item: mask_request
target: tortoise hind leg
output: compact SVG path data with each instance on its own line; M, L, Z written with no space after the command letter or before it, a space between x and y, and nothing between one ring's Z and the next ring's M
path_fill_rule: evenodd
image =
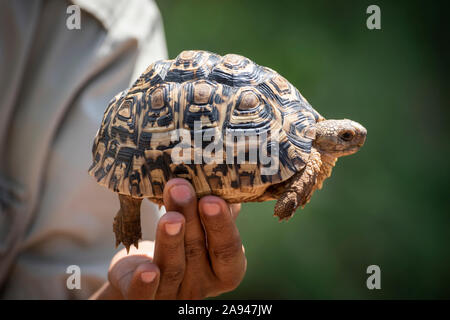
M134 198L130 196L119 194L120 205L120 209L117 213L114 219L113 230L115 234L116 238L116 247L122 242L126 248L128 253L131 245L134 244L135 247L138 248L138 242L142 236L141 232L140 215L140 208L142 200L138 198Z

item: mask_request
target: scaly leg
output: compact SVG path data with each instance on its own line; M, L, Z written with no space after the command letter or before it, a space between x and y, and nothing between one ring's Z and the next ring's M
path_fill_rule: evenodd
M306 166L302 171L297 173L291 178L288 181L283 187L279 189L280 194L274 210L274 215L278 216L279 220L288 220L295 212L298 207L306 205L309 201L314 191L321 186L322 180L321 169L322 165L321 156L319 152L312 148L311 153Z
M122 242L126 248L128 253L131 245L134 244L135 247L138 248L138 241L142 236L141 232L140 215L140 208L142 200L138 198L134 198L130 196L119 194L120 205L120 209L117 213L114 219L113 230L115 234L116 238L116 247Z

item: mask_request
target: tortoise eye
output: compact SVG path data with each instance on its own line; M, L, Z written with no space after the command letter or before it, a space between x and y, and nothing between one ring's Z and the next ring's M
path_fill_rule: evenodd
M349 130L346 130L342 132L341 131L340 135L339 135L342 140L347 141L351 141L353 138L355 134L353 131Z

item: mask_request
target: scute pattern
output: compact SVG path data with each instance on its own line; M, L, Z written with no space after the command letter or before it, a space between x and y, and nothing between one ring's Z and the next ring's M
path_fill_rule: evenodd
M93 146L93 163L89 170L99 183L119 193L140 197L146 197L161 203L163 187L168 180L175 177L185 178L193 184L198 196L209 194L219 195L231 203L237 191L245 201L255 200L272 184L286 180L304 167L311 149L311 142L315 135L311 125L323 119L288 81L270 68L259 66L247 58L233 54L222 56L204 51L182 51L175 60L158 61L149 66L130 88L113 98L107 108ZM232 135L242 132L259 136L263 133L271 132L265 141L247 140L245 149L248 154L248 144L257 143L267 146L268 153L278 152L280 163L278 172L273 175L262 175L261 170L267 165L260 162L236 164L239 148L235 148L232 153L226 154L227 139ZM190 146L191 153L183 154L184 164L172 163L172 154L179 146ZM223 163L211 162L217 150L210 146L224 142ZM203 141L201 146L195 145L194 135L199 133L211 138L212 143ZM197 162L198 146L209 152ZM233 164L225 164L226 159L234 159ZM278 134L277 140L271 139L273 132ZM201 128L195 126L196 121L200 121ZM278 142L279 149L274 148Z

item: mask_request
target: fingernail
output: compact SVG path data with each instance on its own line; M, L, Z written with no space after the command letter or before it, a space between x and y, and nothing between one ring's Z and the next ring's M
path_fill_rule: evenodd
M166 223L165 225L165 229L167 233L168 234L172 236L173 236L179 233L181 229L182 224L180 223L182 222L177 222L179 223Z
M173 199L174 200L179 203L181 203L188 202L191 198L191 191L187 186L183 185L174 185L170 190L170 194Z
M144 283L148 283L152 282L155 278L156 276L156 272L150 271L146 272L144 272L140 274L141 279Z
M215 203L204 203L203 206L204 211L206 215L213 216L217 215L220 213L221 209L219 205Z

